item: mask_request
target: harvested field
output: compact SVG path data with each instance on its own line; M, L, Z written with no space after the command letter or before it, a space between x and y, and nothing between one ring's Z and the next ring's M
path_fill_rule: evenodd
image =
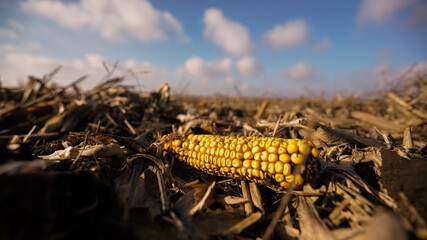
M427 77L421 76L417 79L368 96L342 96L338 94L331 100L314 96L296 99L170 96L170 87L165 83L156 91L148 93L133 92L131 88L121 85L123 78L112 78L84 93L79 87L80 79L66 87L50 84L54 73L42 78L30 77L27 85L17 88L0 88L0 237L4 239L232 239L427 239L427 125ZM228 136L297 138L311 140L319 150L319 173L312 184L298 189L285 189L275 186L209 175L181 163L177 159L163 151L162 137L167 135L182 136L190 134L210 134Z

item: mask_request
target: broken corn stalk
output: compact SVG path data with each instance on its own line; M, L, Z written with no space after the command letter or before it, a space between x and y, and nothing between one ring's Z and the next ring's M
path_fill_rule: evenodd
M299 188L305 183L309 182L314 179L318 172L318 164L316 160L319 153L313 142L299 139L287 139L271 137L242 137L207 135L195 135L191 134L185 137L171 137L169 134L165 139L164 150L168 151L181 161L197 169L207 173L213 175L238 179L243 179L267 185L271 184L275 184L285 188L293 181L295 181L295 188ZM304 174L293 175L293 170L297 165L305 162Z

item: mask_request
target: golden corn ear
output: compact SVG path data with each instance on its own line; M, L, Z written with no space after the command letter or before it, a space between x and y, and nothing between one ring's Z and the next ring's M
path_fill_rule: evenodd
M269 137L240 137L208 135L195 135L191 134L186 137L176 138L169 138L164 145L164 149L171 153L179 160L197 169L212 175L248 180L263 184L276 184L286 189L295 178L295 187L298 188L302 186L304 182L310 181L314 178L318 171L318 164L315 160L319 154L313 142L299 139L288 139ZM292 172L296 165L300 164L305 161L305 170L303 176L299 175L294 176Z

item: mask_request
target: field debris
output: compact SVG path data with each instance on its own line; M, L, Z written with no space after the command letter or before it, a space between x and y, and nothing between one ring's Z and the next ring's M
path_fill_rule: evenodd
M427 239L427 76L420 76L415 80L372 96L343 96L338 94L332 99L316 97L292 99L269 98L173 96L169 85L163 84L156 91L139 93L122 84L124 77L110 77L89 91L82 91L79 86L84 77L64 87L51 83L57 69L43 78L30 77L26 85L15 88L0 88L0 230L2 239L91 238L102 239L334 239L340 240L375 239ZM311 185L305 185L300 189L288 189L210 175L183 164L163 151L163 138L169 134L179 136L191 134L211 134L227 136L298 138L312 141L319 150L320 173Z

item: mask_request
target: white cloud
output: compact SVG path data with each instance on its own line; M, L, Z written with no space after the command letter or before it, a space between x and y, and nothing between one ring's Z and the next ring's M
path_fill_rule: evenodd
M299 62L297 63L286 70L282 72L283 76L291 80L295 80L298 81L303 80L307 80L314 77L315 73L315 72L314 68L310 66L303 62Z
M230 86L234 86L236 84L236 80L233 78L229 76L225 78L224 81L226 85Z
M397 12L415 3L418 0L363 0L359 9L358 16L357 20L361 23L367 23L372 22L378 24L383 23L391 17Z
M56 0L27 0L21 3L22 9L28 12L33 13L51 20L68 28L75 30L85 29L100 34L103 38L111 40L120 40L129 38L133 38L146 42L158 40L165 40L168 38L167 33L172 32L182 39L188 40L184 33L181 23L173 17L171 13L155 9L148 0L129 0L125 1L117 0L106 0L102 1L94 0L80 0L76 2L63 2Z
M423 25L425 26L427 23L427 3L423 3L425 4L421 4L415 7L414 7L413 11L406 21L406 22L411 23L413 23Z
M260 93L257 88L253 88L248 82L242 82L232 77L228 76L229 77L226 77L222 83L218 84L219 91L221 91L225 94L231 95L238 94L236 95L256 96Z
M267 32L263 35L263 40L270 48L275 49L288 48L293 47L298 45L304 41L308 35L308 27L304 20L298 18L298 20L286 22L284 25L277 25L271 30Z
M392 68L387 64L381 64L377 66L374 70L365 72L365 77L374 82L385 85L390 85L390 83L394 83L401 80L405 81L405 79L401 79L402 75L407 80L416 78L416 74L420 74L422 76L427 74L427 62L420 62L415 65L412 70L408 74L408 70L412 67L407 66L396 68Z
M21 23L14 19L8 19L7 21L8 25L12 27L12 28L19 29L23 29L23 25Z
M204 16L204 21L203 19L205 25L204 32L205 37L223 48L227 52L239 56L251 52L253 49L253 43L251 43L250 38L249 31L242 25L240 23L234 22L225 17L219 9L211 8L206 10Z
M187 59L183 67L179 68L177 71L178 74L183 75L189 75L195 77L202 78L205 80L210 77L212 77L220 75L225 74L231 71L232 66L232 62L230 58L224 58L223 60L214 62L207 62L203 59L194 55L193 57Z
M16 49L15 45L9 44L0 44L0 52L3 52L12 51Z
M2 52L6 52L15 51L15 53L18 52L22 52L26 50L32 51L35 50L39 50L43 48L44 47L40 44L36 42L32 42L30 41L20 46L18 46L11 44L0 44L0 51Z
M94 77L82 83L87 87L90 87L94 85L94 79L99 79L106 74L106 71L103 62L105 62L111 69L114 63L97 54L88 54L83 58L74 59L70 60L54 58L46 56L40 56L23 53L7 53L0 62L0 70L2 81L8 85L15 85L17 79L25 79L29 75L42 76L50 72L58 66L62 66L62 68L55 79L63 85L68 83L84 75L88 75ZM161 77L162 77L161 70L158 70L148 62L142 62L132 59L128 59L120 62L114 73L117 76L129 75L130 71L136 74L144 73L144 83L149 83L145 80L156 80ZM157 87L160 83L156 83L153 87Z
M350 72L338 74L335 79L334 82L346 84L341 87L353 89L353 92L361 94L366 93L377 92L375 91L385 92L391 89L404 89L398 86L409 86L408 82L414 83L418 78L418 74L425 77L427 74L427 61L417 63L414 67L408 65L394 68L388 65L383 63L372 69L361 69ZM346 82L343 82L344 78Z
M16 39L17 37L17 36L16 32L13 31L9 29L4 28L0 28L0 39Z
M236 64L236 69L238 74L242 76L252 77L257 76L263 71L263 68L260 62L259 62L253 57L243 57L237 61Z
M318 51L329 49L333 47L333 45L328 38L323 38L325 39L321 39L323 40L315 44L313 48L316 50L320 50Z
M26 43L25 46L27 49L32 50L39 50L43 48L43 47L40 43L31 41L30 41Z

